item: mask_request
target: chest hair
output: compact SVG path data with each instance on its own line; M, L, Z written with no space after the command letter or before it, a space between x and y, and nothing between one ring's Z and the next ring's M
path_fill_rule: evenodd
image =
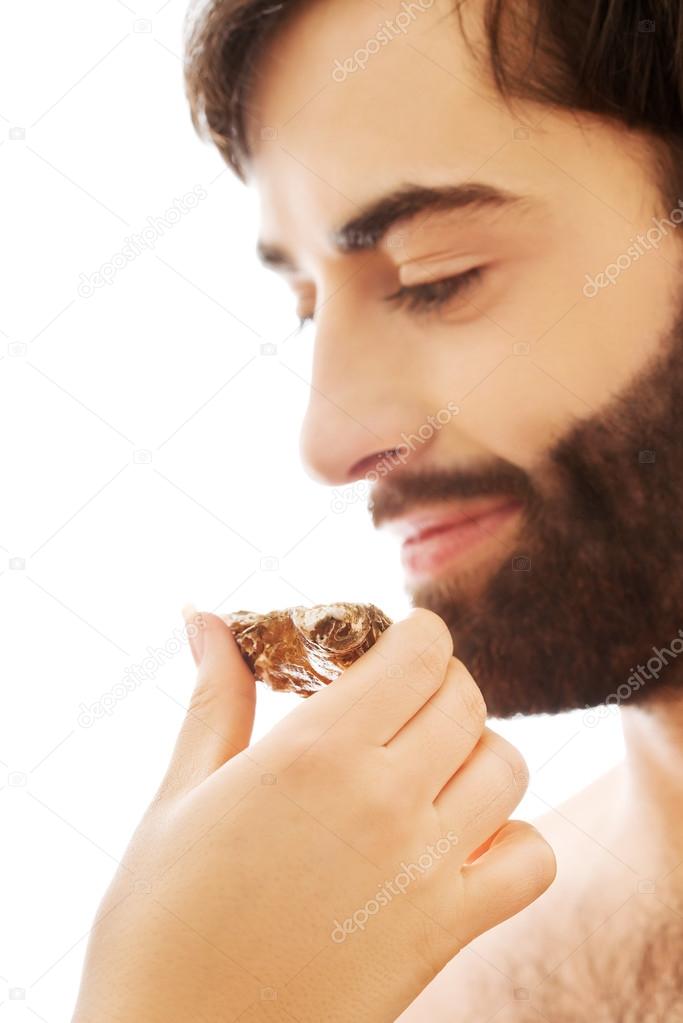
M683 1023L683 913L660 905L655 919L631 915L604 933L599 930L572 955L531 990L519 989L506 1006L497 1005L498 1011L493 1010L483 990L479 1001L473 991L468 1001L469 1011L452 1015L452 1023L533 1023L679 1023ZM537 976L544 977L544 968L539 958ZM536 949L537 956L544 945L540 941ZM473 1009L478 1005L483 1007L481 1011Z

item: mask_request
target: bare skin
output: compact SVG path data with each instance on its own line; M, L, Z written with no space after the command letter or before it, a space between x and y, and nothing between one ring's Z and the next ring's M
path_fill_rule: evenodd
M649 1022L683 1020L683 984L678 953L683 932L683 829L680 812L683 795L681 740L683 712L670 707L665 718L629 709L622 711L628 760L574 798L535 822L557 853L558 875L554 886L524 914L483 936L452 962L400 1018L401 1023L494 1020L515 1023L546 1019L558 1023L586 1017L604 1023L616 1020Z
M674 317L680 254L673 232L645 257L632 261L617 283L582 299L584 281L627 252L633 238L650 227L659 202L645 139L601 120L519 101L512 113L472 61L446 0L419 14L404 38L396 38L343 80L331 83L331 69L376 35L378 10L352 0L320 0L293 20L264 59L255 105L251 178L262 202L262 239L291 257L280 269L298 297L299 312L314 319L315 343L311 396L302 435L302 455L312 475L333 487L359 480L400 438L457 397L461 412L412 452L407 468L457 470L499 457L532 472L552 441L623 389L645 365ZM537 823L559 856L558 882L525 913L486 934L448 966L401 1018L401 1023L509 1023L683 1020L683 978L678 964L683 922L683 830L681 826L683 705L679 699L660 709L623 709L627 763ZM432 213L399 223L372 251L336 252L328 234L370 200L408 182L437 184L475 181L514 191L530 200L526 208L495 214ZM490 269L484 281L431 317L381 301L418 267L426 276L437 262L434 280L483 264ZM475 593L490 572L514 551L514 523L460 559L455 570L463 594ZM509 358L517 342L531 345L532 359ZM391 3L381 10L388 17L400 8Z
M442 621L429 611L419 610L387 629L375 646L331 684L301 704L260 741L250 746L256 688L226 624L207 615L200 636L198 682L167 773L131 842L100 907L90 939L74 1023L180 1023L192 1019L205 1023L346 1020L390 1023L473 937L523 908L546 889L554 877L553 852L529 824L506 822L529 781L525 763L513 746L485 728L486 709L475 682L452 654L452 640ZM418 750L429 749L420 770L413 769Z
M437 0L419 13L405 36L398 35L340 80L331 72L377 34L378 6L358 0L319 0L303 7L267 53L252 109L255 152L249 174L262 202L262 237L298 297L300 315L314 318L316 335L311 394L302 437L302 455L312 475L333 486L361 480L383 453L456 399L459 411L413 450L408 468L457 471L501 458L532 474L551 443L637 378L672 321L680 277L678 243L672 233L622 270L620 281L586 297L583 282L617 260L660 212L652 152L643 136L595 118L522 102L508 109L463 45L450 0ZM196 1018L198 992L204 992L200 1018L276 1020L283 1005L301 1020L403 1020L420 1023L591 1019L611 1023L683 1020L679 963L683 837L680 832L682 706L672 701L665 710L624 709L628 762L540 823L559 854L559 882L519 917L495 926L538 895L553 874L546 846L517 826L489 844L517 800L473 834L467 829L519 784L518 760L478 724L477 742L489 768L508 764L507 784L477 768L476 798L459 796L455 813L467 857L433 876L426 903L432 918L487 864L496 867L448 941L424 939L424 930L392 907L333 960L289 991L292 1002L269 1004L209 960L185 934L158 928L146 902L124 897L122 911L104 915L94 941L77 1023L106 1020ZM211 843L212 860L175 874L166 895L192 910L236 960L258 948L257 975L271 977L274 991L298 963L298 938L310 936L310 874L301 868L301 848L316 865L316 893L329 919L328 894L340 886L352 904L363 905L369 876L329 857L288 819L272 831L261 791L247 834L256 836L248 857L234 856L239 882L232 890L219 870L246 832L225 830L226 847ZM447 753L450 778L465 780L468 760L450 733L413 734L394 761L399 768L379 801L372 795L378 759L359 723L341 741L345 756L333 758L333 786L323 791L330 760L323 741L309 770L289 775L295 797L324 814L333 805L335 826L355 845L366 833L389 845L387 865L429 840L417 801L405 800ZM203 745L192 714L168 780L133 842L129 866L154 874L160 857L181 853L190 822L215 825L216 802L238 795L250 729L225 701L227 691L247 700L248 684L233 670L201 676L197 707L219 708L240 736L236 752ZM365 251L341 251L329 235L365 205L408 183L499 189L522 197L505 208L467 206L405 219ZM312 722L329 726L324 709L351 690L331 686L253 750L289 764ZM481 269L475 284L432 315L385 300L401 285L453 276ZM456 574L462 595L474 594L514 548L513 520L459 560ZM398 709L393 686L375 720L382 723ZM137 961L126 956L134 928L146 935ZM212 909L226 899L246 925L235 928L233 917ZM282 884L272 885L273 842L282 866ZM443 969L470 937L495 927ZM129 896L124 877L116 880L110 896ZM364 679L372 660L363 659L354 678ZM467 5L475 35L478 2ZM400 8L391 1L381 9L388 18ZM459 664L451 679L467 677ZM395 797L398 813L385 814Z

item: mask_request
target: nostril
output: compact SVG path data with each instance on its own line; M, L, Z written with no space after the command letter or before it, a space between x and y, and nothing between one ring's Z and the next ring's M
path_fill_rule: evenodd
M349 471L350 478L354 479L363 477L372 472L377 472L380 465L394 465L405 462L409 449L407 445L401 445L394 448L382 450L365 457L354 464Z

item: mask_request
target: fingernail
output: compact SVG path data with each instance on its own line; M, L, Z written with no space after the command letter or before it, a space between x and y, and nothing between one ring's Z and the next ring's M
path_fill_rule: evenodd
M182 607L182 614L186 624L186 631L188 640L195 664L198 668L201 663L204 651L204 633L205 623L202 615L198 613L194 605L190 603Z

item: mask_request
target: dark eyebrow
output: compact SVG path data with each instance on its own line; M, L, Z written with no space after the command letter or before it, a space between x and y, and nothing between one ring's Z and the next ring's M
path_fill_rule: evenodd
M345 254L375 249L389 230L400 222L411 219L423 212L447 212L458 210L473 212L511 207L525 202L529 198L486 184L473 182L464 184L429 187L408 184L370 202L349 220L330 233L331 244L340 252ZM260 240L257 246L257 256L267 268L294 271L298 270L295 262L285 249Z

